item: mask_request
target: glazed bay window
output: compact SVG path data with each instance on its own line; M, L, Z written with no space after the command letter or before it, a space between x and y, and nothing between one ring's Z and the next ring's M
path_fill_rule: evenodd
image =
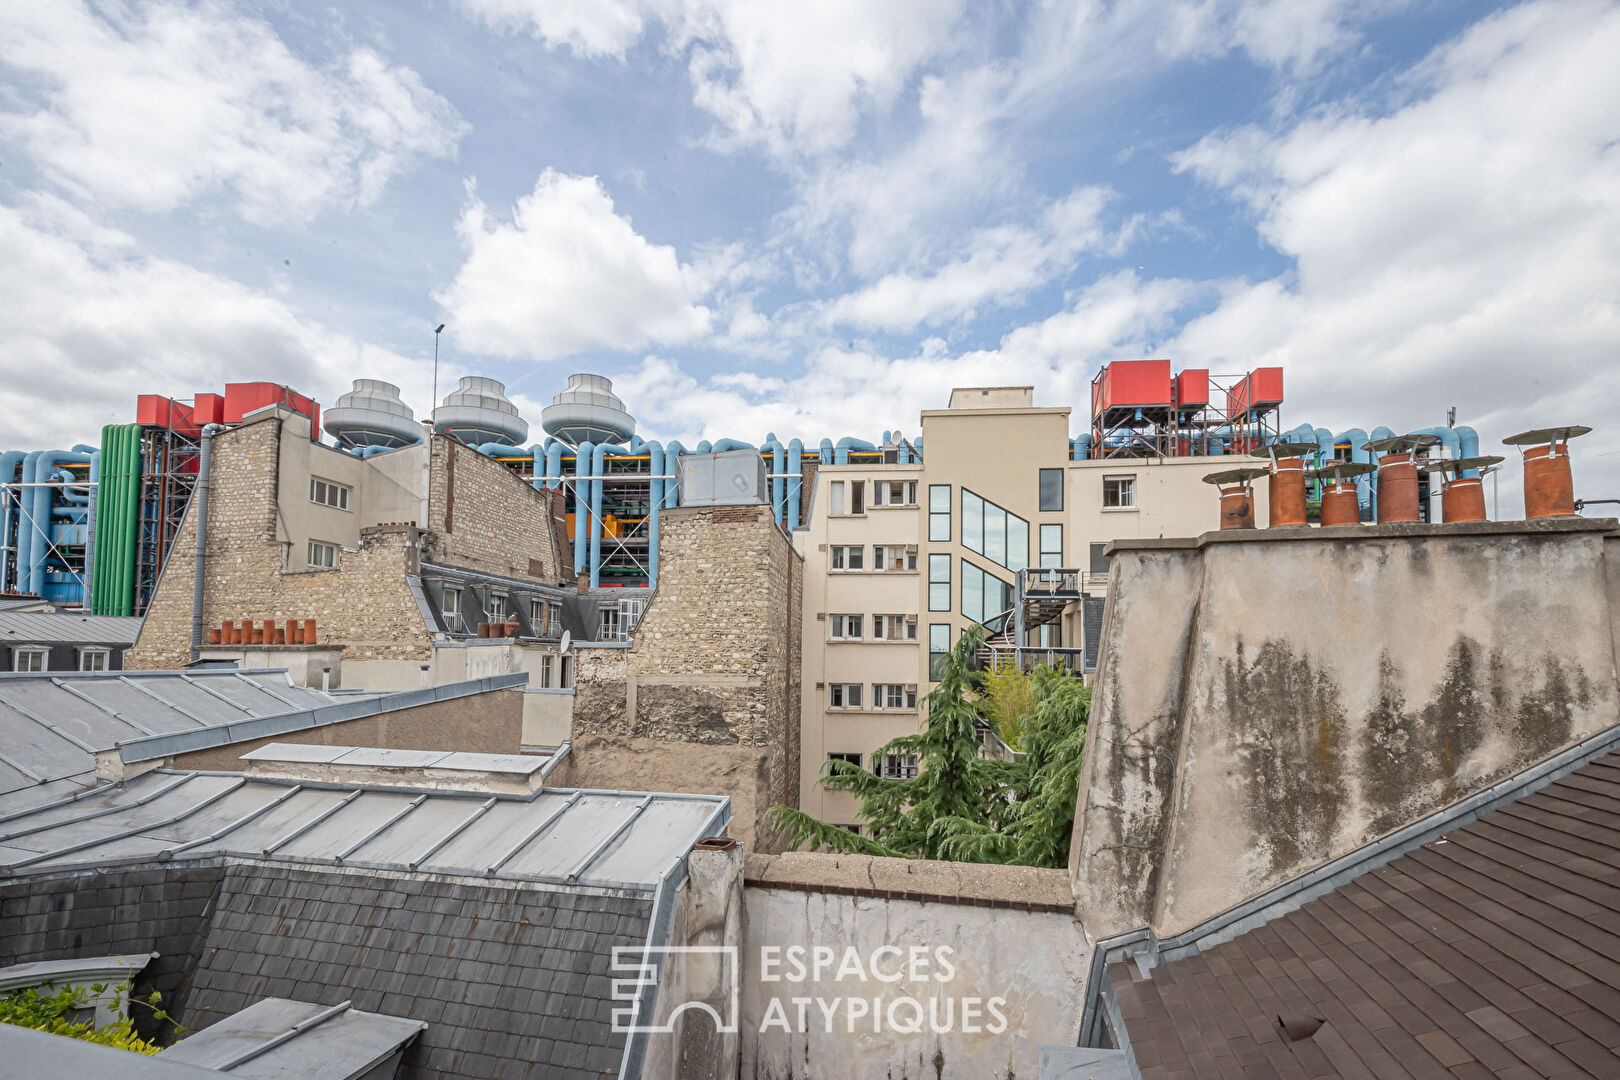
M929 648L929 670L931 679L937 681L950 649L950 625L946 623L934 623L929 626L928 644Z
M1113 476L1103 478L1103 509L1129 509L1135 507L1134 476Z
M1062 526L1054 524L1042 524L1039 528L1039 540L1040 544L1039 565L1043 568L1057 568L1063 566L1062 534Z
M897 780L906 780L915 778L918 774L918 762L917 755L911 754L900 755L896 754L884 754L881 769L881 775L884 779Z
M915 545L875 545L874 550L874 569L879 571L894 572L915 571L917 567L917 549Z
M830 683L829 688L829 708L857 709L862 707L862 694L863 686L859 683Z
M105 671L109 669L110 650L102 648L81 648L79 652L79 671Z
M829 626L829 640L839 641L860 640L862 636L864 616L857 614L832 614L828 616Z
M907 684L873 684L873 707L877 709L904 710L915 710L917 698L916 686Z
M350 487L312 476L310 498L313 503L342 510L349 510Z
M311 540L308 546L308 565L313 568L337 568L339 563L339 547L335 544Z
M942 554L931 554L928 561L929 569L929 611L949 611L951 606L950 602L951 570L951 556Z
M873 640L896 641L915 641L917 636L917 617L913 615L891 614L879 614L873 616Z
M13 653L13 670L17 672L42 672L48 669L48 650L43 648L14 648Z
M917 481L887 481L882 480L873 482L873 506L915 506L917 502Z
M1013 586L969 563L962 560L961 613L972 621L981 623L1010 609L1013 605Z
M864 569L864 545L833 545L830 550L830 566L833 571L859 571Z
M963 546L1011 570L1022 570L1028 567L1029 539L1029 522L965 488L962 492L962 542Z
M929 528L928 539L932 542L949 542L951 538L951 487L947 485L929 485Z

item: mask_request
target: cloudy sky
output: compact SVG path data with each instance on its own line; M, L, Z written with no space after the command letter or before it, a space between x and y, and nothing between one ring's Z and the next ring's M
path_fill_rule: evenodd
M1286 368L1285 424L1409 428L1443 423L1449 406L1491 442L1520 427L1578 421L1600 429L1577 445L1578 494L1620 498L1620 3L1591 0L1087 0L979 3L957 0L357 0L340 4L51 1L0 5L0 442L26 447L94 440L101 423L129 421L138 391L188 396L230 380L278 379L329 402L358 375L390 379L420 412L430 399L434 325L444 321L441 386L468 372L503 378L531 420L572 370L608 373L649 436L762 438L908 431L956 385L1033 383L1040 404L1073 404L1082 429L1086 386L1100 362L1152 355L1232 373L1271 363Z

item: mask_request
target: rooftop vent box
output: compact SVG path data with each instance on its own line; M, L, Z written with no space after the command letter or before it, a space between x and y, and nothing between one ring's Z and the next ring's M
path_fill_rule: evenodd
M678 498L681 506L757 505L766 503L766 476L763 459L755 449L742 449L717 453L682 455L679 460Z

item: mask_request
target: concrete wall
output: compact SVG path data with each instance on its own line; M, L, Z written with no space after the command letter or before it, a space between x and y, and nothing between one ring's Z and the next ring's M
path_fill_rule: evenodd
M1198 540L1117 543L1071 857L1075 893L1090 930L1098 938L1149 924L1163 936L1188 928L1247 898L1505 778L1620 719L1614 629L1604 535L1615 523L1572 518L1533 522L1358 527L1207 534Z
M582 647L575 650L574 781L579 786L613 786L598 778L623 775L623 762L604 760L592 748L646 741L669 745L666 772L658 773L659 755L647 757L645 790L728 793L739 801L734 809L740 827L747 828L742 802L754 796L755 769L742 764L743 757L762 763L767 786L760 812L773 803L798 803L799 759L801 560L763 505L723 507L684 507L665 512L661 519L660 581L627 649ZM745 783L738 791L691 786L695 775L686 760L711 758Z
M749 857L745 882L742 1076L790 1080L978 1080L1035 1076L1038 1045L1076 1045L1090 954L1088 942L1072 912L1067 875L1057 870L796 853ZM785 950L804 950L806 978L794 982ZM922 1031L907 1031L919 1011L932 1008L943 1024L948 1007L953 1019L949 1032L922 1011ZM814 979L815 948L830 947L832 962ZM978 1014L967 1031L962 1023L965 1008ZM846 965L850 949L862 972ZM913 948L918 949L918 967L910 969ZM871 1012L882 1015L876 1033Z
M417 750L449 750L495 754L519 753L524 693L519 689L500 689L394 711L173 756L164 767L213 771L241 771L246 766L239 757L270 743L371 747Z

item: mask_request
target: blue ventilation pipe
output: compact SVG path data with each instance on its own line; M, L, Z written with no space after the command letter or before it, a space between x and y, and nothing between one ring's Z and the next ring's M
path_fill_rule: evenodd
M832 441L828 438L824 438L820 440L819 449L819 459L821 464L828 465L833 464L834 454L834 446Z
M13 532L19 516L13 511L21 491L8 488L0 491L0 539L0 593L10 589L10 578L8 553L16 550L17 546ZM19 470L28 454L21 451L6 451L0 458L0 482L8 485L17 482Z
M665 451L657 440L643 444L650 457L649 507L648 528L648 586L656 589L659 557L659 531L660 511L664 496L665 481L660 478L664 475Z
M1474 428L1465 425L1455 428L1459 441L1459 456L1465 458L1479 456L1479 437ZM1478 470L1469 469L1463 471L1461 475L1470 477L1479 475Z
M790 474L788 480L787 517L789 530L799 529L801 509L802 475L803 467L803 442L798 438L793 438L788 445L788 470Z
M1089 458L1093 442L1093 436L1088 433L1074 437L1070 440L1071 460L1084 460Z
M89 476L91 484L87 509L87 536L85 548L85 567L83 583L83 594L81 602L85 609L89 609L92 591L94 560L100 473L101 453L99 449L91 452L91 464Z
M582 441L576 449L574 497L575 511L574 536L574 560L576 577L586 571L587 541L587 525L590 516L591 464L595 444L589 441Z
M550 440L545 452L544 473L547 479L546 486L551 489L560 487L562 474L562 461L566 448L562 442L555 440Z
M41 486L28 490L32 497L33 530L39 534L31 546L28 576L29 592L42 596L45 584L46 564L51 546L50 529L52 514L52 497L59 489ZM89 464L89 453L68 451L45 451L40 453L35 466L35 476L46 483L58 473L58 466L69 463ZM71 480L73 475L61 469L62 478Z
M665 473L672 477L679 477L679 458L689 453L679 440L670 440L665 447ZM679 506L679 479L666 480L664 509Z
M603 443L593 445L590 470L591 479L590 514L590 588L600 587L602 525L602 506L606 457L611 456L630 456L630 450L615 444ZM580 530L576 518L576 536Z
M707 440L703 440L698 443L694 453L701 454L706 454L712 452L712 443Z
M834 453L834 464L841 465L848 464L849 452L853 450L870 452L878 449L871 442L850 437L843 437L836 443Z
M35 450L25 454L19 482L22 486L15 491L16 502L15 527L15 574L10 586L16 591L25 592L27 588L35 538L37 534L31 523L32 493L35 489L30 486L35 482L38 462L44 451Z
M704 451L701 443L699 452L705 452L720 453L735 450L757 450L753 444L731 438L724 438L713 443L710 450Z
M785 502L785 478L781 475L785 470L785 449L773 433L768 433L766 440L760 447L762 455L769 455L771 479L768 486L771 511L774 519L780 523L785 522L786 515Z
M1453 459L1463 456L1460 452L1460 438L1456 429L1443 426L1436 426L1417 430L1409 433L1415 435L1435 435L1441 440L1441 444Z

